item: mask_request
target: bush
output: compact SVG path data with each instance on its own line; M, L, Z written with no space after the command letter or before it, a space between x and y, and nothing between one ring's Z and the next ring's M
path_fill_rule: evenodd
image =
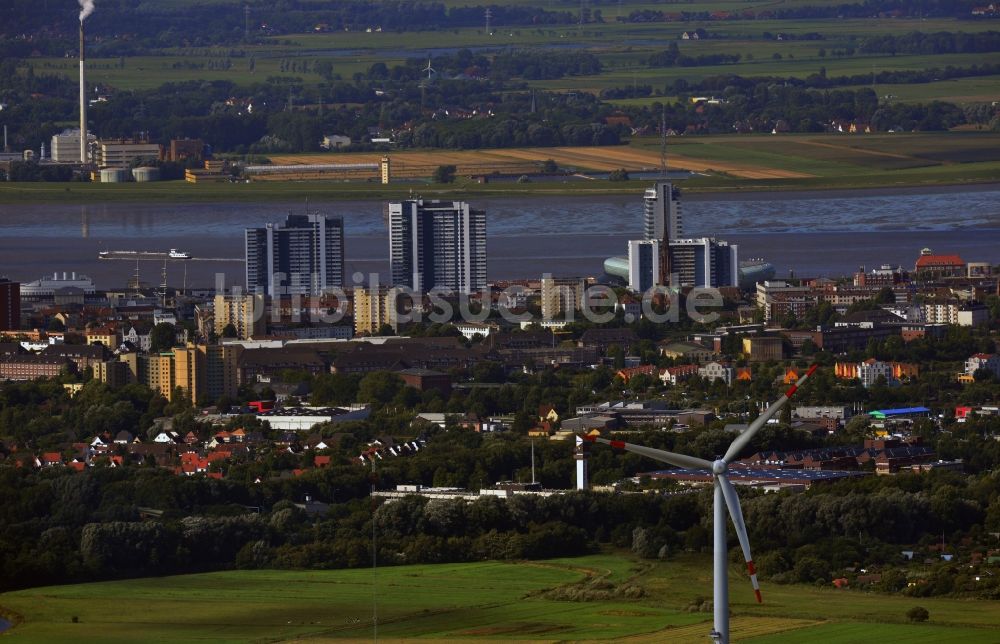
M457 169L455 165L440 165L434 172L431 179L436 183L453 183Z
M929 618L929 611L923 607L915 606L907 611L906 616L910 622L926 622Z

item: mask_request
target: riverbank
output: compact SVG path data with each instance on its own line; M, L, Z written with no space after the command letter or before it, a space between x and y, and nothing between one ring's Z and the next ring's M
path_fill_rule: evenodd
M502 182L482 184L461 178L451 185L414 182L384 185L376 183L323 181L193 184L181 181L113 184L87 183L0 183L0 204L57 203L169 203L292 201L298 200L331 201L404 199L417 194L426 198L459 199L547 196L587 197L632 195L642 190L651 180L616 181L592 180L535 181L528 183ZM875 194L907 194L916 190L938 191L945 189L965 190L970 187L1000 184L1000 164L971 164L989 166L980 168L957 166L910 172L874 173L862 176L836 177L815 177L804 179L742 179L722 175L696 176L678 182L688 195L704 194L709 195L738 194L741 199L748 193L768 193L770 199L785 193L811 193L823 195L824 191L871 191Z

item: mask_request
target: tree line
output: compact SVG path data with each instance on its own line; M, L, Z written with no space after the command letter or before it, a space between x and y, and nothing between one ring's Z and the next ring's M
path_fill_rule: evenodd
M912 32L900 35L886 34L867 38L860 44L860 52L870 54L946 54L969 53L989 53L1000 51L1000 32L994 31L972 33L958 32L938 32L932 33Z

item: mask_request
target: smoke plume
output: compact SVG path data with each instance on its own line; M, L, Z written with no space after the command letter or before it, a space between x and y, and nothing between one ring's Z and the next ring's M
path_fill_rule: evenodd
M83 22L89 15L93 13L95 9L94 0L78 0L81 10L79 16L80 22Z

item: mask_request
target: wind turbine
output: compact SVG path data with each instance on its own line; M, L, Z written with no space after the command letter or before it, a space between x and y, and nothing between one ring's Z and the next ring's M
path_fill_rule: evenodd
M743 553L758 604L762 601L745 525L737 493L726 473L731 462L738 457L741 452L765 423L793 396L796 391L815 371L817 366L813 365L801 378L734 439L723 457L713 461L624 442L587 435L581 436L582 440L607 444L614 448L638 454L679 467L708 470L713 474L714 498L713 510L714 556L714 593L713 602L714 616L712 638L717 644L730 644L729 633L728 569L727 556L728 552L725 521L727 506Z
M432 59L428 58L427 66L421 70L427 73L427 80L432 80L432 74L436 74L436 70L433 69L431 65L431 60Z

